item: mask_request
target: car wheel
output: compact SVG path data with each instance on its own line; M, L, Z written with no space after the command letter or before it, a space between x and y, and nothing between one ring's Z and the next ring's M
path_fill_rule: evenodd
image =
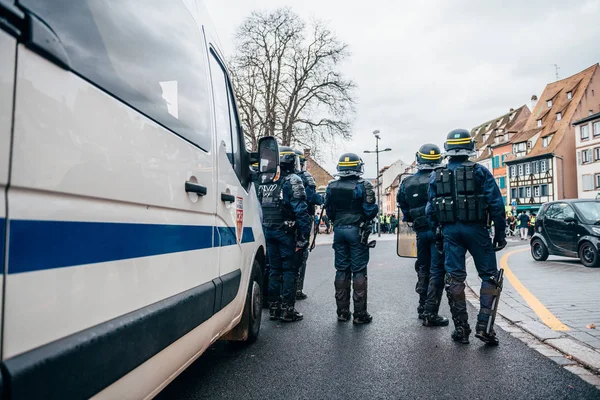
M594 268L598 267L600 263L600 258L597 250L595 246L590 242L586 242L581 243L579 250L579 257L584 266Z
M531 253L533 258L537 261L544 261L548 259L549 254L547 246L544 244L542 240L535 238L531 243Z
M255 259L253 265L242 318L239 324L228 334L223 339L229 340L233 343L242 345L254 343L257 339L260 331L262 315L262 275L260 265Z

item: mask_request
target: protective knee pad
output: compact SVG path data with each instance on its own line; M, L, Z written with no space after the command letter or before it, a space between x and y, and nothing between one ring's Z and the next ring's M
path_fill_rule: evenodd
M493 306L494 300L498 301L501 291L496 285L489 281L482 281L480 292L480 310L478 316L478 321L487 322L494 313L492 308Z
M336 303L338 309L349 309L350 301L350 296L351 282L348 278L348 280L335 280L334 282Z
M451 311L455 325L464 323L468 321L467 307L465 293L464 294L465 287L464 278L457 278L448 274L446 277L445 287L448 298Z
M353 279L353 292L354 312L366 311L367 295L367 276L362 274L358 275L355 275Z

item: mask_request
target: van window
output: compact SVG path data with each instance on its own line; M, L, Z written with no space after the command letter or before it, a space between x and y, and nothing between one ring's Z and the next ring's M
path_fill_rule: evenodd
M215 112L217 136L217 145L221 146L224 143L228 158L239 179L243 184L244 176L242 166L242 149L241 136L235 103L230 84L223 66L215 54L211 50L210 59L210 65L215 105Z
M59 37L67 53L73 71L102 89L155 121L205 150L211 148L210 117L210 101L206 57L201 32L189 11L180 0L165 1L155 0L140 1L128 0L113 1L105 0L64 0L59 2L42 0L22 0L20 4L29 9L47 23Z

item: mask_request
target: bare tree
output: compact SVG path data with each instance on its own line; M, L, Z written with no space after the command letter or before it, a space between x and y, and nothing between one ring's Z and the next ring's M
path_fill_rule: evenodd
M312 21L309 27L287 7L270 12L253 12L238 29L236 36L236 53L231 63L233 80L245 132L254 150L261 136L274 136L280 138L283 145L300 145L311 147L325 141L330 142L338 138L347 139L351 137L350 129L354 110L353 90L355 85L338 71L340 63L348 56L347 45L339 41L331 31L320 21Z

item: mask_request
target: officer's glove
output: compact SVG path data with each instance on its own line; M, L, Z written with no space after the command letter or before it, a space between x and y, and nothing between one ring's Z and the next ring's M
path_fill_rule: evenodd
M505 238L505 235L499 235L497 231L494 237L493 243L494 247L494 251L497 252L503 249L507 246L507 242Z
M442 227L438 226L435 231L435 245L437 250L441 255L443 252L443 236Z
M308 239L302 236L300 237L298 237L296 241L296 251L302 250L308 247L309 244Z

